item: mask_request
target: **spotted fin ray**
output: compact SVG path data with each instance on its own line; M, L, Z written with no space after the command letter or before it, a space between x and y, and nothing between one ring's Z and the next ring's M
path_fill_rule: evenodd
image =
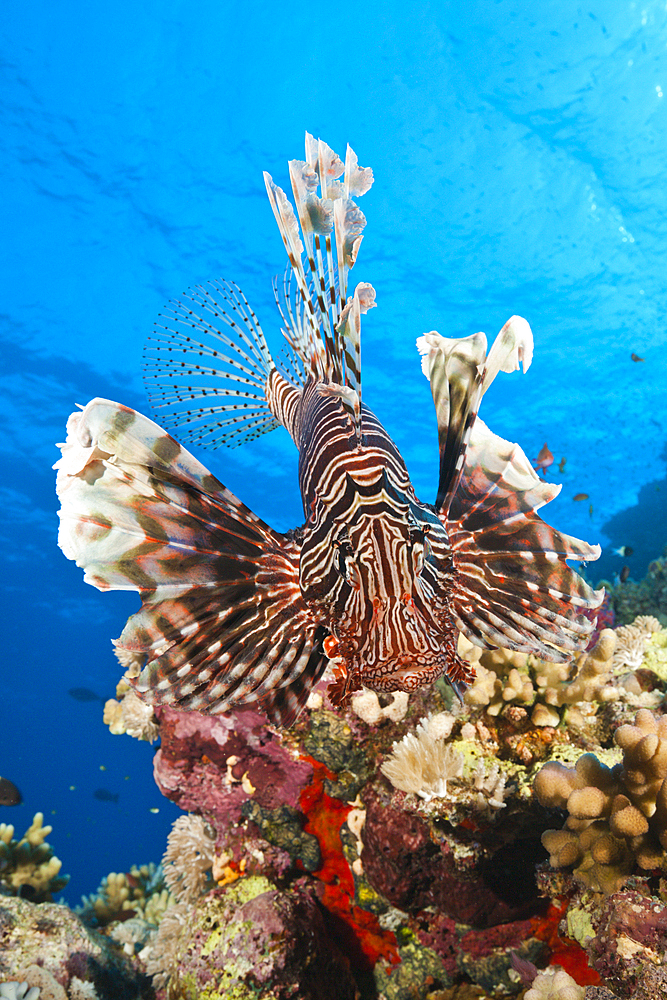
M296 538L276 533L226 489L198 461L152 421L126 406L97 398L68 420L68 437L58 464L57 491L61 500L59 543L64 553L85 570L85 580L99 589L137 590L142 598L142 608L130 618L115 645L120 661L130 668L131 682L145 701L218 714L240 703L258 703L277 725L290 726L326 664L321 642L327 634L302 599L298 581L299 544Z

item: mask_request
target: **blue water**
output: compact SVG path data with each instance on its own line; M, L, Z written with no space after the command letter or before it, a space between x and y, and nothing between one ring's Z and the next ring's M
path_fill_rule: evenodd
M280 342L269 278L284 269L283 250L261 181L264 168L287 187L287 159L302 156L306 128L342 153L348 140L377 180L361 204L369 222L354 277L377 288L378 307L363 320L364 395L400 446L422 499L434 498L437 462L434 413L413 342L423 332L494 334L513 312L527 317L534 330L537 354L528 375L500 376L484 400L482 415L495 431L520 443L532 459L546 441L557 459L567 457L560 496L545 514L557 526L604 546L593 580L621 569L611 546L632 545L631 572L638 579L665 544L667 237L667 13L664 2L473 0L431 3L340 3L327 9L297 3L153 0L108 4L6 0L1 23L2 201L0 448L2 452L3 656L1 773L21 786L26 803L0 815L21 834L38 808L55 827L51 840L72 880L64 896L74 903L108 872L160 857L175 808L160 796L152 780L152 748L127 737L112 737L101 722L102 702L76 702L66 691L80 686L111 698L120 672L109 645L138 601L132 595L97 594L57 549L52 465L72 406L99 394L146 410L140 375L141 348L162 303L194 282L221 275L239 281L273 344ZM280 531L301 521L295 451L280 430L240 450L198 454L226 485ZM117 803L95 799L97 788L119 796Z

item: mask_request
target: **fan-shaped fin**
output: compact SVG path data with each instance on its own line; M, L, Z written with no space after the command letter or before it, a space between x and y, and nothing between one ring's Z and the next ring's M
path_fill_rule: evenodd
M551 660L564 660L586 645L594 624L579 612L583 609L599 607L605 592L595 591L567 565L566 559L595 560L601 549L552 529L534 512L557 495L560 488L540 481L520 447L495 436L478 417L468 444L462 474L444 522L451 541L455 574L452 604L459 628L472 640L532 653Z
M236 704L265 703L276 719L291 718L323 671L326 661L320 641L326 633L302 600L298 580L299 545L292 537L278 534L257 517L172 438L151 421L131 409L99 398L68 420L68 438L58 464L57 490L62 503L59 542L65 554L85 569L85 579L98 588L138 590L143 607L129 619L116 646L120 661L130 667L131 681L144 701L218 714Z
M144 378L150 402L164 428L177 430L184 440L216 448L221 445L236 446L274 429L280 424L269 409L265 393L267 378L275 368L262 330L254 313L239 288L231 282L212 281L188 291L167 306L157 319L155 335L147 340L143 364Z

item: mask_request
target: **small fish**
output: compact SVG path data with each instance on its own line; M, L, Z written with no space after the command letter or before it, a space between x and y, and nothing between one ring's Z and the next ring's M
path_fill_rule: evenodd
M589 495L586 493L578 493L573 496L573 501L578 502L583 501L589 498Z
M444 676L460 698L475 674L456 651L460 632L484 648L504 647L563 663L585 648L594 625L583 612L600 606L604 591L593 591L566 561L598 559L600 549L551 528L535 513L557 495L558 488L539 479L521 448L498 437L476 416L482 397L500 371L528 370L534 341L527 320L513 315L488 351L485 334L446 338L432 330L416 341L437 414L440 474L433 504L417 498L405 462L377 416L362 401L360 336L362 317L375 307L375 291L369 283L349 284L367 221L355 201L369 191L374 177L348 146L344 161L325 143L306 134L305 158L288 164L295 205L267 173L265 185L289 260L288 275L275 293L290 354L278 367L256 316L237 285L217 280L190 290L163 310L146 348L144 375L151 403L164 426L197 445L236 445L283 425L297 446L304 524L283 534L273 530L229 491L167 431L128 406L98 398L70 417L56 482L61 505L60 548L86 570L84 579L100 589L137 589L143 602L114 645L138 696L146 703L216 714L246 703L263 710L275 725L290 726L332 659L331 701L338 705L363 685L379 692L414 691ZM554 461L546 443L537 461L543 470ZM400 398L406 374L395 376L395 395Z
M149 807L149 812L153 814L158 814L159 812L159 808L157 807L151 807L150 809Z
M0 805L9 806L19 805L23 801L21 793L17 786L7 778L0 777Z
M558 464L559 472L563 473L567 461L566 457L562 457Z
M593 514L593 503L589 504L589 515L592 519Z
M68 689L68 694L74 699L81 702L86 702L103 701L104 699L88 688L82 687L78 687L74 688Z
M536 471L544 471L554 463L554 455L549 449L546 442L540 450L534 464Z
M613 554L617 555L621 557L628 557L632 556L633 552L633 548L629 546L621 546L612 550Z
M626 582L629 577L630 573L630 569L628 565L624 565L621 570L619 575L619 579L621 583Z
M631 353L631 358L633 362L643 362L646 360L635 353Z
M119 793L112 793L106 789L102 788L98 788L93 792L93 797L100 801L118 803L119 799Z

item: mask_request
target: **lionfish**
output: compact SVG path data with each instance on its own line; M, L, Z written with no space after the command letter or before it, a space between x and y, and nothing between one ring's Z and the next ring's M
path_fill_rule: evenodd
M296 209L268 173L263 177L290 263L282 287L273 286L290 352L282 365L274 362L256 315L235 283L215 281L188 291L159 317L157 336L148 342L145 372L150 400L165 427L180 430L183 440L206 445L235 445L283 425L299 451L298 475L306 523L282 535L263 522L160 426L125 405L97 398L70 416L56 480L62 506L59 545L85 572L85 581L100 589L138 590L143 602L114 644L132 686L145 702L216 714L238 705L255 704L277 725L290 726L329 664L334 674L328 692L335 705L361 685L376 691L415 690L444 675L460 698L475 672L456 652L460 632L481 648L503 647L562 662L586 646L594 624L584 615L603 601L565 561L597 559L600 549L550 528L535 512L561 490L540 480L521 448L494 435L476 415L481 398L498 372L529 368L533 343L529 323L515 316L505 324L488 354L485 334L447 339L432 331L417 340L436 409L440 459L436 503L419 501L399 451L374 413L361 400L360 317L375 305L375 291L367 282L347 287L367 222L355 200L369 190L374 178L348 145L344 163L327 144L307 134L305 159L288 163Z

